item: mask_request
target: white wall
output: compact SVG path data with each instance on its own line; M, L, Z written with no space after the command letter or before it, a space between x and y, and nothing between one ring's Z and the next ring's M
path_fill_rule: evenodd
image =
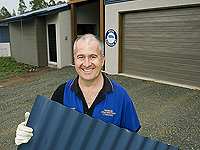
M72 64L72 55L71 36L71 10L67 10L56 14L50 15L46 17L46 21L47 39L47 43L48 59L48 63L50 67L62 68L63 67ZM56 37L57 55L57 63L49 61L49 53L48 28L48 24L55 24L56 26ZM65 36L67 36L67 40L65 40Z
M0 57L4 57L11 56L10 49L10 43L0 43Z
M52 14L54 15L50 15L46 16L46 27L47 41L47 45L48 61L48 65L49 67L53 67L58 68L56 67L60 66L61 62L59 58L61 57L59 57L60 53L60 47L58 43L59 43L58 40L58 14ZM48 24L55 24L56 28L56 44L57 48L56 46L57 50L57 63L53 62L50 61L49 52L49 46L48 31Z
M111 4L105 6L105 32L109 29L114 29L116 32L119 39L119 34L118 36L119 30L119 18L118 20L119 14L120 12L133 11L137 10L141 10L157 8L171 7L176 6L189 5L196 4L200 4L200 0L163 0L165 1L159 0L136 0L132 1L124 2L119 3ZM118 54L119 46L118 48L119 43L117 41L117 44L113 47L108 47L105 43L105 54L106 58L105 65L105 71L108 73L113 74L117 74L118 72Z
M57 67L61 68L68 65L72 64L72 48L71 27L71 10L67 10L67 11L60 12L59 14L58 31L58 36L59 34L58 41L60 42L59 44L60 48L59 46L60 51L59 58L61 61L60 65ZM67 39L64 38L68 37L67 38Z

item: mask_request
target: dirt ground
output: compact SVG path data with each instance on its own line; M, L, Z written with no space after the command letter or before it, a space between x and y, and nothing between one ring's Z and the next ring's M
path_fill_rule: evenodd
M4 79L0 79L0 89L4 89L14 87L28 83L36 81L40 79L42 75L50 71L52 71L56 69L45 67L41 67L34 70L30 70L29 72L23 72L19 74L15 75L13 75Z

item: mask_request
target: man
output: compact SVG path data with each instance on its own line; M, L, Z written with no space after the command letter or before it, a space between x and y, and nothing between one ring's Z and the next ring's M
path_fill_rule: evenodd
M122 86L106 77L101 71L102 66L104 65L105 57L103 53L104 49L103 43L99 40L92 34L86 34L76 40L74 46L74 52L75 68L78 74L77 77L59 86L54 93L51 99L62 104L67 107L74 109L80 113L84 113L94 118L100 119L108 123L111 123L123 128L125 128L131 131L136 132L139 130L140 126L139 120L132 102L131 99L126 91ZM28 115L24 118L26 118L25 122L21 123L18 127L16 134L15 142L18 146L23 143L27 143L33 135L33 129L26 126Z

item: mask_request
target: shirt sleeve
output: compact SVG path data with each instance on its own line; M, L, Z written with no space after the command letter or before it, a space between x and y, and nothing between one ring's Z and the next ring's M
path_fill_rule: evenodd
M51 98L51 100L58 102L61 104L63 104L64 91L65 89L66 83L65 83L63 84L62 84L56 89Z
M134 132L138 132L140 128L140 123L135 109L132 101L128 94L127 92L127 94L124 98L126 99L125 102L123 110L122 124L121 126L125 128Z

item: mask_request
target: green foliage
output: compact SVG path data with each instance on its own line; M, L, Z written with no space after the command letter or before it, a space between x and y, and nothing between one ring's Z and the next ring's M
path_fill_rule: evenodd
M6 7L3 6L0 10L0 19L4 19L10 17L11 17L11 15L9 11L8 11Z
M16 16L16 13L14 9L13 10L12 16Z
M56 4L55 0L49 0L48 6L52 6L56 5Z
M18 13L19 15L24 14L27 8L27 6L25 4L24 0L19 0L19 4Z
M61 4L67 3L64 1L58 1L56 5Z
M46 8L47 7L54 6L59 4L63 4L67 2L63 1L58 1L56 4L55 0L48 0L48 3L47 1L46 3L47 0L30 0L29 3L31 7L31 10L29 11L34 11L40 9ZM13 8L12 16L11 13L3 6L0 10L0 20L3 19L13 16L16 16L16 13L14 9ZM25 13L30 12L25 9L27 9L27 5L26 7L24 0L19 0L18 14L20 15Z
M20 64L15 61L12 57L0 57L0 78L5 78L14 74L18 74L23 71L27 72L32 69L35 68L37 68L31 65Z
M48 7L48 3L44 0L32 0L29 2L31 7L31 11L32 11L45 8Z
M30 0L30 2L29 2L31 7L31 11L32 11L45 8L47 7L54 6L60 4L67 3L64 1L58 1L56 4L55 0L50 0L47 2L46 3L47 0Z

